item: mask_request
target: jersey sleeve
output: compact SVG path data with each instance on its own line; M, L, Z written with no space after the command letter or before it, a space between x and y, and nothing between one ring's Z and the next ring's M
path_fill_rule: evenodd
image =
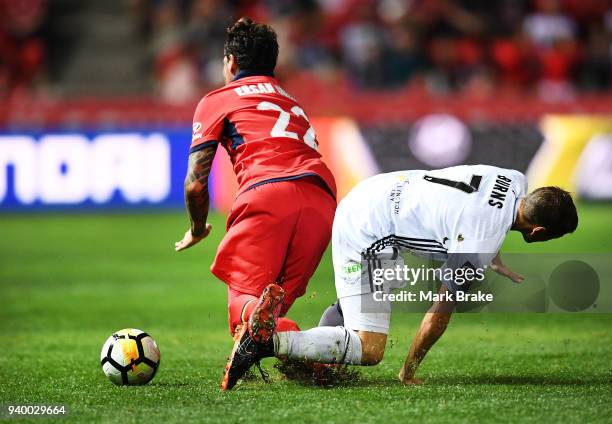
M519 172L516 173L519 175L519 187L520 191L521 192L517 193L518 197L526 197L529 192L527 185L527 177L523 174Z
M447 260L441 267L441 281L453 294L457 291L468 291L472 283L484 279L484 273L486 269L498 253L505 238L505 232L489 239L479 240L471 240L457 241L449 251Z
M194 114L192 130L192 140L190 148L190 153L197 151L210 146L216 146L219 142L221 138L224 124L225 113L218 95L216 96L207 96L203 99L199 103Z
M516 185L517 189L516 196L519 197L525 197L528 193L528 182L526 176L522 173L518 171L515 171L516 175Z

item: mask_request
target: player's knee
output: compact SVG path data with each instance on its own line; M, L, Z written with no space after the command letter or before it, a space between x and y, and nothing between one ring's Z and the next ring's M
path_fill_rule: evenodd
M384 348L380 350L364 347L362 351L362 357L361 364L367 366L376 365L382 361L384 354Z
M386 344L386 334L379 333L365 332L360 331L359 336L361 340L362 348L362 352L361 365L375 365L381 362L383 358Z

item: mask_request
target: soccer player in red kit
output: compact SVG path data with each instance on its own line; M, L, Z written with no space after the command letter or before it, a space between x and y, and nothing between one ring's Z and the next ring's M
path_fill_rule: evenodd
M297 297L302 295L329 242L336 205L336 189L333 176L318 154L315 133L303 109L279 84L273 74L278 54L276 34L271 27L243 18L229 28L224 49L224 70L225 86L206 95L197 106L193 122L193 133L185 185L185 194L191 225L180 242L175 243L176 252L191 247L206 237L211 232L211 225L206 223L209 206L207 183L214 155L219 144L229 153L238 182L238 192L227 222L227 233L219 246L211 271L228 286L229 326L233 335L237 327L241 333L234 336L239 340L245 331L254 331L246 324L251 314L275 319L278 315L277 331L298 330L297 324L284 316ZM257 328L255 333L265 332L266 328ZM223 379L222 388L226 385L227 378Z

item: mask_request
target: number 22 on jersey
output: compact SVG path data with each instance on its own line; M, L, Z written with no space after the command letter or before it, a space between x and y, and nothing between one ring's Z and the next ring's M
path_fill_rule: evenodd
M272 110L278 112L279 116L275 124L272 128L270 134L273 137L284 137L299 140L297 132L287 131L292 114L298 117L303 117L309 124L308 129L304 135L303 140L305 144L314 149L317 150L318 144L316 140L316 135L314 129L310 124L307 116L303 110L298 106L292 107L290 112L286 111L278 105L267 101L263 101L257 105L257 110Z

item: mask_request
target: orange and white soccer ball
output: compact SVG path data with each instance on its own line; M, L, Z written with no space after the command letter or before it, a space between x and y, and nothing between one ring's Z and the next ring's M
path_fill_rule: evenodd
M107 339L102 348L101 355L101 364L104 374L114 383L118 385L141 385L146 384L152 380L158 370L160 362L160 352L156 343L150 335L140 330L128 328L115 332Z

